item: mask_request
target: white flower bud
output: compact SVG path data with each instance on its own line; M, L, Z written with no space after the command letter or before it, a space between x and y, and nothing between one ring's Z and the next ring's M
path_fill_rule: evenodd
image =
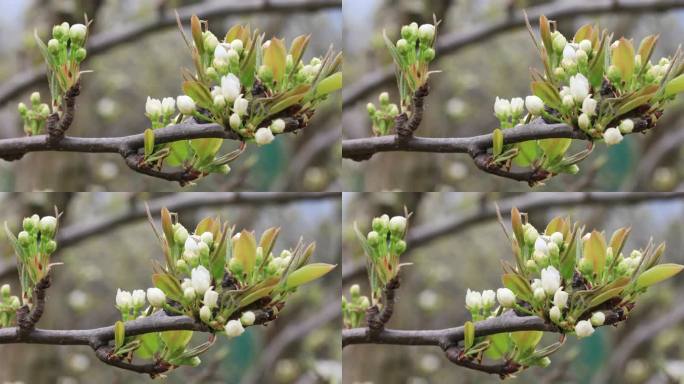
M218 296L219 298L218 292L217 292L210 288L204 293L203 304L211 308L213 308L217 306Z
M227 104L225 97L221 94L218 94L213 97L213 105L216 107L221 109L225 107Z
M11 288L9 284L4 284L0 289L0 296L5 298L9 297Z
M149 118L154 120L159 118L161 116L162 112L162 105L160 100L151 98L148 96L145 107L146 108L146 112Z
M525 104L523 99L518 97L516 98L511 99L510 103L511 107L511 113L515 116L521 115L523 113Z
M285 123L283 119L275 119L277 120L273 120L270 126L271 131L276 134L278 134L282 133L285 129L286 124Z
M482 306L485 308L491 308L496 302L496 293L492 290L484 290L481 295L482 299Z
M191 286L184 289L184 298L187 300L191 301L195 299L196 297L196 293L195 289Z
M208 323L212 318L212 312L211 308L205 305L203 305L200 309L199 314L200 318L203 322Z
M580 103L589 96L589 84L588 79L581 73L571 77L569 81L570 93L574 98L575 102Z
M81 24L76 24L72 25L69 31L69 36L72 41L73 42L78 45L81 45L85 40L85 39L87 32L87 28L85 25Z
M211 277L209 271L205 267L200 265L196 268L192 269L191 274L192 287L193 287L197 294L203 295L210 287L211 285Z
M577 59L577 54L574 48L570 45L566 45L564 48L562 55L563 55L563 59L572 61L576 61Z
M228 52L226 49L223 45L220 44L215 47L214 52L214 58L216 59L220 59L227 60L228 58Z
M249 106L249 102L246 98L238 97L235 101L233 107L234 112L238 114L239 116L243 116L247 114L248 106Z
M572 95L565 95L562 100L563 106L568 107L566 108L571 108L576 104Z
M623 137L620 131L616 128L609 128L603 133L603 137L607 145L611 146L620 143L623 139Z
M210 246L213 242L213 236L212 232L207 232L209 231L202 233L200 237L201 241Z
M116 306L121 310L127 310L132 304L132 296L130 292L121 290L122 289L117 289L116 299L115 297Z
M544 253L544 254L548 254L548 247L546 242L542 237L538 237L535 241L534 246L535 251L538 251Z
M480 292L476 291L472 291L469 289L467 289L466 298L465 297L466 304L466 308L472 311L474 310L478 310L482 305L482 296Z
M560 287L561 282L560 279L560 274L556 268L552 266L549 266L541 270L541 285L545 292L549 295L554 294Z
M430 24L424 24L419 27L418 31L418 35L421 40L426 41L431 41L434 37L435 33L435 29L434 25Z
M553 48L556 52L563 52L567 44L567 40L561 33L557 33L554 37L552 42Z
M588 97L583 100L582 105L582 112L583 112L589 116L593 116L596 112L597 102L598 101L590 97Z
M403 235L406 229L407 221L405 217L401 216L395 216L390 219L389 224L389 228L392 233L397 236L399 236Z
M139 308L145 305L146 295L145 291L143 290L134 290L132 293L132 304L134 308Z
M582 113L578 118L578 124L579 128L583 130L587 130L590 127L591 123L590 117L586 113Z
M184 251L187 252L196 254L199 252L199 248L197 243L195 239L192 237L188 237L185 242L184 245Z
M56 217L50 216L45 216L40 219L39 225L40 233L51 238L54 234L56 229L57 221Z
M528 223L525 227L524 230L524 239L527 244L534 244L538 238L539 234L535 227Z
M569 295L569 294L561 289L559 289L555 292L553 300L554 304L554 305L562 309L562 308L566 308Z
M165 293L161 289L152 287L147 289L147 299L151 305L155 308L162 308L166 302L166 298Z
M250 311L245 311L241 316L240 320L241 324L245 326L249 326L253 325L256 319L254 312Z
M525 105L529 113L534 116L540 116L544 109L544 104L541 98L533 95L531 96L527 96L525 100Z
M207 31L207 35L204 39L204 47L207 51L211 52L215 52L216 49L219 44L219 40L218 39L213 33Z
M505 308L509 308L513 307L516 301L516 297L514 293L510 289L506 288L498 288L496 294L497 300L501 306Z
M590 320L592 325L596 327L603 325L605 321L605 314L602 312L598 311L593 313Z
M239 39L235 39L237 40L233 40L230 44L232 49L239 53L240 52L242 51L244 47L243 42Z
M592 325L589 321L584 320L580 320L575 326L575 331L578 338L582 338L587 337L593 334L594 333L594 329Z
M186 95L181 95L177 97L177 105L180 112L184 115L191 115L195 112L196 106L194 100L190 97Z
M560 319L562 314L560 308L556 306L554 306L550 309L549 314L549 316L552 322L557 323Z
M256 131L255 136L255 140L258 146L266 145L272 142L275 138L272 132L269 128L260 128Z
M620 123L619 128L620 132L624 134L628 134L632 132L634 128L634 122L630 119L625 119Z
M168 98L163 98L162 102L161 103L162 107L161 112L162 110L162 115L167 116L169 116L175 113L175 109L176 105L175 100L172 98L166 97Z
M494 107L494 111L497 118L501 119L505 119L510 115L512 110L511 105L509 100L505 99L501 99L498 97L496 97Z
M592 42L589 40L585 39L579 42L579 48L583 51L587 53L590 53L592 50Z
M230 116L229 120L229 124L230 126L233 130L237 130L241 128L242 124L242 120L238 114L234 113Z
M227 102L232 103L241 95L241 86L239 80L235 75L231 73L226 76L222 77L221 82L221 91Z
M229 320L225 326L225 330L226 334L229 338L232 338L240 336L244 331L244 328L239 320Z

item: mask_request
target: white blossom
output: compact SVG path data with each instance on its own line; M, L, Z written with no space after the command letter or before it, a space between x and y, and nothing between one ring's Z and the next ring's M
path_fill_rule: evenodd
M545 254L548 254L548 247L546 242L542 237L538 237L535 242L534 245L534 249Z
M87 33L87 28L85 25L81 24L75 24L73 25L72 25L69 31L69 35L70 39L76 42L83 42Z
M569 294L561 289L559 289L555 292L553 300L554 304L554 305L562 309L562 308L566 308L569 295Z
M531 96L527 96L525 100L525 105L529 113L534 116L540 116L544 109L544 104L541 98L533 95Z
M603 137L607 145L611 146L620 143L623 139L623 137L619 129L615 128L609 128L603 133Z
M466 304L466 308L472 311L473 310L477 310L481 307L482 303L482 296L480 292L476 291L472 291L469 289L467 289L466 298L465 297Z
M620 133L627 134L632 132L634 128L634 124L633 120L629 119L624 119L626 120L622 120L619 126Z
M165 294L162 290L158 288L153 287L147 289L147 299L152 306L156 308L162 308L166 302L166 298Z
M482 299L482 306L486 308L490 308L491 307L495 304L496 300L496 293L492 290L484 290L481 295Z
M242 314L240 318L240 322L245 326L249 326L253 325L256 319L255 313L251 311L247 311Z
M226 335L230 338L238 337L239 336L244 332L244 328L240 321L238 320L231 320L226 323L225 328Z
M218 292L210 288L204 293L203 304L211 308L213 308L217 306L218 296L219 298Z
M406 228L407 222L406 218L402 216L395 216L390 219L389 224L389 228L391 232L399 234L403 234L404 233Z
M494 107L495 115L499 118L501 119L506 117L510 115L511 113L511 105L509 100L505 99L501 99L497 96L495 102Z
M499 303L502 307L509 308L515 304L516 298L515 294L511 290L507 288L499 288L496 293L497 299Z
M518 97L519 98L515 98L511 99L510 103L511 107L511 113L516 116L522 114L524 109L525 104L523 99Z
M201 265L196 268L192 269L191 276L192 286L196 293L202 295L210 288L211 284L211 277L209 271L203 266Z
M275 138L272 132L269 128L260 128L256 131L255 135L255 139L256 143L260 146L265 145L271 143L274 139Z
M139 308L145 305L146 295L145 291L141 290L134 290L132 293L132 304L134 308Z
M280 134L280 133L284 132L285 128L286 125L284 120L282 119L277 119L273 120L270 126L271 131L276 134Z
M599 312L594 312L591 317L590 321L593 326L598 326L596 327L603 325L605 321L605 315L603 312L597 311Z
M231 73L226 76L222 77L221 82L221 87L222 95L225 97L226 101L231 103L235 101L241 94L241 88L239 79L235 75Z
M115 298L116 306L120 309L125 310L131 306L132 302L132 296L130 292L124 290L118 289L117 288L116 300Z
M52 216L45 216L40 219L39 224L39 229L42 234L52 237L56 229L57 223L57 219Z
M594 333L594 329L592 325L589 321L585 320L580 320L575 326L575 331L578 338L582 338L587 337L593 334Z
M556 323L557 322L560 320L562 314L560 308L556 306L553 306L549 311L549 316L552 321Z
M582 111L590 117L594 115L596 112L597 102L598 101L590 97L588 97L583 100L582 105Z
M566 45L563 51L563 58L567 60L576 61L577 59L577 55L575 49L570 45Z
M569 81L570 92L576 102L580 103L589 96L589 83L586 77L582 74L578 74L571 77Z
M161 103L162 107L161 111L163 116L169 116L174 114L175 113L176 103L174 99L169 97L165 98L163 98Z
M230 44L232 49L236 51L237 52L241 52L243 49L244 48L243 43L240 39L234 39Z
M147 115L152 119L156 119L157 118L161 115L162 111L162 105L160 100L151 98L148 96L146 103L146 107L145 105Z
M545 292L549 295L554 294L560 287L561 282L560 279L560 275L557 269L553 266L549 266L541 270L541 285Z
M190 97L185 95L181 95L177 97L177 105L180 112L185 115L192 115L195 110L196 106L194 100Z
M431 41L434 37L435 33L435 29L434 25L430 24L424 24L419 27L418 31L418 35L420 39L427 41Z
M247 112L248 107L250 102L246 99L241 97L238 97L235 101L233 107L234 112L238 114L240 116L244 116Z

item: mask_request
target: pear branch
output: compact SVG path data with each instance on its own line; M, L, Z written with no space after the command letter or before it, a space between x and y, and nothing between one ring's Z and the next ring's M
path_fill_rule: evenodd
M684 7L684 0L597 0L578 4L567 2L558 2L526 9L530 20L537 20L542 13L550 19L560 21L584 15L615 14L634 14L638 15L648 12L664 12L671 9ZM441 36L436 48L438 59L457 52L465 48L485 41L512 30L525 27L525 19L522 12L518 12L510 17L506 16L500 21L492 23L486 22L479 25L470 26L464 31L457 31ZM368 73L352 84L345 86L343 93L343 107L347 108L367 97L377 89L394 81L395 75L393 66L387 66Z
M264 0L257 0L253 1L238 1L205 3L187 6L176 9L182 21L188 21L192 15L196 14L203 18L214 18L244 15L254 13L281 13L286 14L298 12L313 12L333 8L341 8L342 0L282 0L278 1ZM177 25L174 10L167 10L151 21L133 22L114 30L104 32L91 36L87 48L89 57L104 53L114 48L127 43L139 41L142 36L162 30ZM0 105L3 105L13 98L45 81L46 73L45 68L35 68L19 73L0 85Z

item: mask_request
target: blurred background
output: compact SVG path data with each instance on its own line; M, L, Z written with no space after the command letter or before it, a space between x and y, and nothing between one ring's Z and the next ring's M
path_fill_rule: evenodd
M510 229L508 213L512 205L529 214L530 223L543 229L551 218L560 215L568 215L592 229L604 230L609 234L619 227L632 226L632 232L625 248L629 251L645 246L651 237L657 243L665 241L668 245L662 262L684 263L684 221L684 196L656 194L602 194L598 196L581 193L480 194L476 193L378 193L374 194L343 194L343 292L348 296L350 284L359 283L364 295L369 295L363 252L353 232L352 223L357 221L362 234L369 230L372 218L382 214L401 215L405 206L415 214L409 222L408 249L401 262L414 264L403 268L394 314L387 327L395 329L440 329L462 325L470 316L465 307L465 293L468 288L479 291L501 287L501 259L513 262L510 246L496 218L495 203L500 205L506 224ZM684 278L679 276L654 287L642 296L627 321L616 327L600 327L594 335L579 342L570 336L564 347L551 357L552 364L544 369L536 367L526 370L508 383L621 383L647 383L652 384L681 383L684 378L684 350L680 341L684 336ZM438 347L415 347L365 344L347 346L342 353L344 383L397 383L418 384L441 383L501 383L498 377L451 365ZM545 335L542 346L555 342L558 335Z
M0 195L1 219L16 233L23 217L35 213L42 215L53 214L55 205L64 212L58 235L59 248L53 261L65 263L55 268L45 314L37 326L50 329L84 329L110 325L121 317L113 306L117 289L145 289L151 285L152 260L163 258L156 238L145 216L144 201L149 204L158 228L159 209L163 206L179 213L181 222L190 229L203 217L217 215L240 229L256 230L258 234L270 226L281 226L282 230L275 247L276 252L295 246L300 237L318 245L311 261L340 264L340 231L341 211L339 194L269 194L195 193L173 194L83 193L24 193ZM267 326L250 328L240 337L229 341L226 337L219 337L213 348L201 356L203 363L196 368L182 367L168 374L167 383L339 383L341 379L340 302L340 267L325 277L301 289L291 297L278 319ZM101 363L87 346L0 345L0 383L149 383L150 377L115 368ZM13 292L19 289L11 246L3 230L0 236L0 284L11 283ZM197 341L204 340L205 335L196 335Z
M33 69L45 67L33 36L35 29L44 40L51 32L52 26L63 21L82 22L84 12L93 20L90 43L105 43L119 34L137 28L150 30L100 52L89 49L83 68L95 72L84 75L81 95L78 99L76 119L69 131L69 135L93 137L120 136L141 133L150 123L144 115L146 97L176 96L181 93L181 68L192 68L192 61L174 21L161 28L144 28L156 23L163 15L173 21L173 10L196 12L202 19L208 19L211 30L220 37L234 24L247 23L271 36L284 37L289 41L301 34L313 34L304 60L324 54L331 44L339 51L342 47L342 17L340 7L331 6L310 10L306 8L308 1L278 0L273 3L297 3L298 7L283 11L257 12L235 16L219 11L223 8L268 3L260 0L3 0L0 16L0 34L6 37L0 43L0 118L4 123L0 128L0 138L23 136L23 128L16 108L19 101L27 103L30 93L37 88L45 98L48 93L46 80L19 93L5 98L17 83L32 75ZM290 134L261 149L251 146L233 166L230 175L212 175L200 181L193 191L234 190L294 190L317 191L337 189L340 162L339 133L341 129L340 96L339 92L322 105L308 128L296 135ZM174 191L180 189L179 185L132 172L117 154L33 153L16 162L0 162L0 190L19 191L45 190L68 191ZM236 143L227 141L222 150L226 153L236 148Z
M345 82L343 138L347 139L373 136L365 105L370 101L377 103L377 97L384 90L389 91L394 103L397 99L395 77L377 87L367 87L386 66L391 64L391 59L382 39L383 28L394 41L398 38L401 26L414 21L421 23L432 22L433 12L442 22L437 42L458 41L491 25L505 23L509 12L551 13L556 9L608 4L611 0L345 0L343 7L346 62L344 69ZM465 137L492 132L499 122L492 113L495 96L509 98L529 95L529 67L541 68L539 57L525 28L519 27L511 30L498 30L472 44L448 54L439 54L430 69L443 71L431 77L431 94L427 97L425 116L417 134L429 137ZM613 147L598 145L592 155L580 165L582 171L576 176L560 175L539 189L550 191L581 190L680 190L684 181L684 127L682 121L684 103L680 97L667 109L656 130L644 136L634 136ZM343 160L343 184L346 191L408 190L413 191L528 191L529 187L525 184L486 174L478 170L467 155L393 152L376 154L370 161L358 162ZM567 36L572 36L577 28L586 23L595 22L615 33L615 37L626 36L638 43L648 34L661 34L654 57L671 56L682 42L681 37L684 30L684 11L680 2L679 8L669 8L662 12L610 13L599 16L586 14L566 19L559 23L559 30Z

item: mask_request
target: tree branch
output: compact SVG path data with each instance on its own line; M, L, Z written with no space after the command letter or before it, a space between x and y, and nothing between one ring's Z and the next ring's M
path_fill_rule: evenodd
M400 285L398 276L389 281L382 292L382 302L383 306L381 312L376 304L368 308L366 315L366 321L370 332L376 334L382 330L390 319L394 311L395 298L396 292Z
M144 133L120 137L100 138L64 137L58 140L51 140L51 136L45 135L30 136L18 138L0 139L0 158L9 161L19 160L26 153L52 151L90 153L119 153L131 170L151 176L172 181L177 181L182 185L201 176L199 172L187 169L179 172L166 172L154 168L150 165L143 163L143 155L138 152L144 147ZM218 124L207 124L183 123L154 130L155 145L200 138L219 138L238 141L243 140L234 131L226 129ZM283 133L296 131L305 127L289 117L286 121L286 128Z
M684 7L684 0L634 0L630 1L604 0L597 0L589 2L576 3L566 2L555 2L551 4L534 7L527 10L531 22L536 22L540 15L544 14L550 19L561 21L583 15L616 14L642 14L646 12L663 12L670 9ZM506 17L500 21L492 23L488 22L473 26L469 26L466 31L457 31L441 36L436 48L438 60L472 45L482 42L506 32L525 26L525 20L522 12L518 12L512 17ZM358 79L355 83L345 86L343 92L343 108L348 108L369 95L378 88L392 82L395 78L394 68L390 65L371 72Z
M503 215L507 215L512 207L517 207L522 211L530 213L545 210L551 207L557 208L581 205L585 206L602 205L632 205L654 200L667 200L684 199L684 192L661 193L651 192L644 193L638 192L634 193L624 192L566 192L562 193L529 193L516 197L504 199L497 202ZM403 257L419 247L425 245L446 235L451 235L487 221L496 219L497 215L495 204L491 203L474 212L439 221L434 223L426 224L413 228L407 237L408 251ZM365 262L356 262L351 264L343 266L342 274L343 282L363 275L365 270Z
M217 2L192 5L177 9L182 21L188 21L192 15L196 14L203 18L212 18L243 15L253 13L277 13L314 12L325 9L334 8L341 8L342 0L284 0L278 1L266 0L244 1L237 2ZM99 33L89 38L88 51L88 59L123 44L138 41L144 35L177 25L174 11L170 9L154 20L139 22L134 22L111 31ZM34 68L15 75L0 86L0 107L17 96L45 80L46 72L44 68Z

